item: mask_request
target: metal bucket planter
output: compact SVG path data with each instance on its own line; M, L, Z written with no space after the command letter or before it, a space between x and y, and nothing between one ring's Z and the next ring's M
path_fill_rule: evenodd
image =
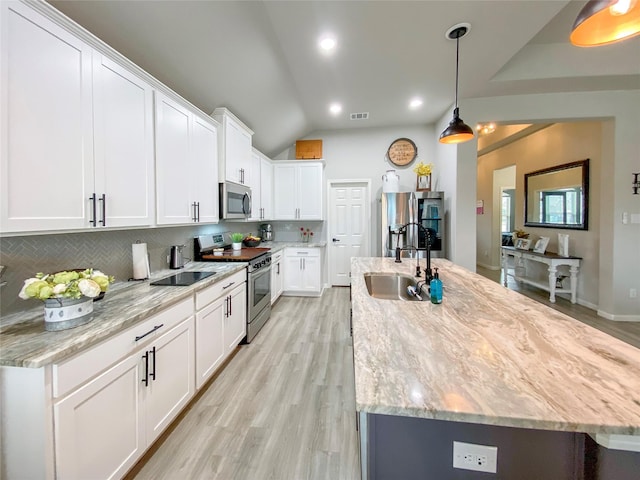
M93 319L93 299L88 297L82 297L78 299L61 298L47 299L44 303L44 311L45 329L48 331L58 331L76 327L87 323Z

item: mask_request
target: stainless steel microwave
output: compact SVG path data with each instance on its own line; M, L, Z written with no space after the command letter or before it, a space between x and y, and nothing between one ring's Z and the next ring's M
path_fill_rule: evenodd
M225 182L219 184L220 206L220 218L225 219L245 219L250 217L252 204L251 197L251 188L245 185L229 182Z

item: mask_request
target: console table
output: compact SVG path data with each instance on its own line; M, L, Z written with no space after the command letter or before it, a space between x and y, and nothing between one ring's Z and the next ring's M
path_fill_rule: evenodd
M528 260L541 263L548 265L548 284L522 276L518 276L514 266L514 273L513 277L518 281L532 285L550 292L549 302L555 303L555 293L571 293L571 303L576 304L577 282L581 257L569 256L567 257L561 256L554 252L538 253L532 251L519 249L509 246L501 246L502 257L503 279L503 284L507 287L508 259L510 256L518 259L521 265L523 260ZM556 288L557 266L565 265L569 266L570 278L570 289L560 288Z

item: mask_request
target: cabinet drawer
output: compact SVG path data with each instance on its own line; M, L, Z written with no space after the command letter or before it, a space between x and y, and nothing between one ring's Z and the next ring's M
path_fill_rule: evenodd
M196 310L200 310L224 294L229 292L240 284L246 282L247 276L246 269L243 269L238 272L196 293L195 304Z
M321 248L308 248L304 247L300 248L295 248L291 247L286 249L285 256L298 256L315 257L319 257L321 253Z
M178 303L105 341L61 363L53 365L53 394L56 398L62 396L117 362L138 348L161 335L186 318L193 315L193 299L187 299Z
M278 261L282 258L282 250L272 254L272 264Z

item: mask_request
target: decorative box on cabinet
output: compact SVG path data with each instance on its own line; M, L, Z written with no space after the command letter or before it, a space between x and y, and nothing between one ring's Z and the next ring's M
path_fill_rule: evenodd
M284 278L283 295L320 295L322 291L321 277L322 273L321 264L322 252L320 248L286 248L284 255Z
M296 159L319 159L323 158L322 149L322 142L321 138L316 140L296 140Z
M246 271L242 270L232 276L201 291L196 293L196 317L195 321L196 331L196 388L201 388L246 335Z
M251 167L252 141L253 132L248 127L226 108L222 107L214 109L212 117L220 123L221 127L219 135L219 179L243 184L247 184L250 178L249 171Z
M323 174L324 162L310 161L275 161L274 166L274 220L323 220Z
M217 160L218 150L217 124L198 115L167 96L156 92L156 171L158 224L216 223L219 217L218 180Z
M26 5L16 2L4 2L0 5L3 28L8 27L2 44L0 76L7 81L2 93L2 135L9 147L1 153L2 203L0 227L4 232L41 231L101 227L146 226L153 223L153 110L152 87L137 76L108 59L79 38ZM123 167L128 174L122 177Z

